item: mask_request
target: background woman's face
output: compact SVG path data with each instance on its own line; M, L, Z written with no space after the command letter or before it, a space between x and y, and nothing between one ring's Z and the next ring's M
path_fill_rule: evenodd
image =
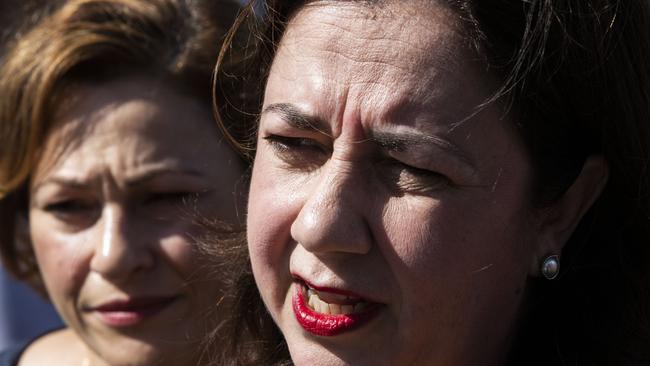
M301 10L291 22L276 55L267 84L249 202L248 238L255 277L266 305L285 336L296 365L496 365L506 353L520 306L529 269L534 238L530 204L531 168L519 139L494 105L467 119L477 105L489 97L496 84L489 80L474 54L465 49L452 12L432 5L415 8L392 3L373 10L356 5L316 5Z
M148 79L131 79L75 89L71 92L72 102L58 113L54 130L48 138L44 154L31 181L29 224L34 249L50 297L65 321L93 351L111 365L192 364L199 343L220 318L213 311L220 298L220 284L203 265L191 238L202 233L193 223L194 213L235 223L237 199L234 191L242 170L236 156L220 139L209 110L203 104Z

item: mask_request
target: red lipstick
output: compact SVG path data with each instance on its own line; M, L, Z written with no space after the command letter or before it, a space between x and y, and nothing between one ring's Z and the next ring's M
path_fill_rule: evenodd
M351 331L365 324L374 318L378 314L379 304L374 303L366 305L363 310L357 312L345 314L327 314L316 311L309 306L306 301L307 294L305 286L297 282L292 302L294 313L298 322L307 332L320 336L335 336L345 332ZM349 292L331 289L319 288L318 291L326 291L337 294L351 296ZM361 298L354 296L359 300Z
M173 303L177 299L174 297L148 297L146 298L138 298L123 300L116 300L104 303L99 306L91 308L90 311L94 312L103 323L112 327L126 327L133 326L158 313Z

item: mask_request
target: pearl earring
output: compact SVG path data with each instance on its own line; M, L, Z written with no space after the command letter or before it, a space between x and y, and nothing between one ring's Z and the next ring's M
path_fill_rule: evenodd
M549 280L553 280L558 276L560 268L560 260L558 255L551 255L546 257L541 266L541 271L544 277Z

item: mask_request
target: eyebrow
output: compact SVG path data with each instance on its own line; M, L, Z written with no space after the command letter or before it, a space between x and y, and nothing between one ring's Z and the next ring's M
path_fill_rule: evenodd
M36 184L32 189L35 192L44 186L51 184L57 184L55 185L65 186L73 189L80 190L86 187L87 184L83 180L75 178L56 177L52 177L47 179Z
M384 150L391 152L404 152L414 147L423 146L434 146L442 151L474 169L475 166L471 158L459 148L449 141L436 136L409 132L394 133L383 131L374 131L369 139L377 144Z
M199 171L191 169L177 169L174 167L165 166L146 170L144 172L136 174L127 178L126 181L126 186L130 187L137 186L155 178L158 176L169 174L178 175L186 175L194 177L203 177L203 174Z
M127 187L135 187L142 184L147 181L155 178L155 177L167 174L182 175L187 175L195 177L202 177L203 175L198 171L190 169L176 169L175 167L165 166L159 166L133 175L127 178L125 182ZM38 183L33 189L34 192L46 185L51 184L55 184L77 190L83 190L91 183L85 180L73 177L57 177L55 176Z
M328 134L330 128L328 123L322 119L309 115L290 103L278 103L274 104L271 104L262 111L262 114L272 112L277 114L288 124L292 127L301 130L316 131Z

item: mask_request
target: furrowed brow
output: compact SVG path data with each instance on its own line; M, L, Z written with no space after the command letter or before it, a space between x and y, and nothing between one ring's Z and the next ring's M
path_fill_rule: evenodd
M309 115L290 103L276 103L268 106L263 110L262 115L268 112L272 112L277 114L289 125L294 128L302 130L317 131L323 133L328 134L329 126L326 122L319 118Z

